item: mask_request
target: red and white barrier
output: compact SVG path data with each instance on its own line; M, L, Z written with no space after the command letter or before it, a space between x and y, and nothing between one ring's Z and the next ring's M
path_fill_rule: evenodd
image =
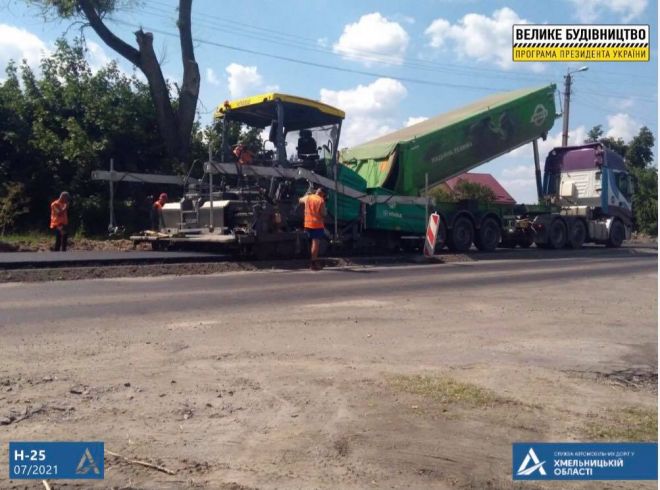
M432 213L429 217L423 253L425 257L429 257L434 255L437 238L438 230L440 223L440 216L436 213Z

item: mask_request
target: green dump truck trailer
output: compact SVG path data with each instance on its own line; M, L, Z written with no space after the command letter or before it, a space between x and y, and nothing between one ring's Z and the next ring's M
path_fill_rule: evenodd
M427 189L485 163L524 144L546 137L555 120L555 85L549 85L493 95L459 109L446 113L341 152L341 162L365 179L368 192L379 195L423 196ZM447 236L450 248L461 251L469 248L473 241L481 249L492 250L500 236L509 235L514 210L511 206L487 205L474 203L435 203L433 209L442 215L441 237ZM425 229L428 210L415 205L382 203L370 207L367 211L367 228L374 230L388 230L394 233L419 235ZM517 230L507 243L519 243L524 246L531 243L529 237ZM497 236L494 232L495 226L503 231Z

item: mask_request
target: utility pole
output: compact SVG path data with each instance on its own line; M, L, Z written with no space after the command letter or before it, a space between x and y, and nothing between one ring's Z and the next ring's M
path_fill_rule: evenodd
M110 196L109 209L109 224L108 229L109 233L113 233L115 229L114 199L114 187L113 183L114 171L114 158L110 158L109 187Z
M563 122L562 139L562 146L564 147L568 146L569 119L570 105L571 90L572 78L572 74L578 72L587 71L588 67L584 66L576 70L571 71L567 71L567 73L564 77L565 86L564 93Z

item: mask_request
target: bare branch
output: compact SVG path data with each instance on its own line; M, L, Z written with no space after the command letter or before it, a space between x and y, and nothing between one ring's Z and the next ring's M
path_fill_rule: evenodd
M111 48L136 66L140 67L140 53L134 48L110 31L103 21L94 7L92 0L80 0L80 7L92 27L99 37Z

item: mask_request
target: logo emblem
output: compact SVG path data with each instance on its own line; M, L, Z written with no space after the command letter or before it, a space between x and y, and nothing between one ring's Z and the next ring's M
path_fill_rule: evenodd
M533 115L532 113L531 121L535 126L541 126L548 116L548 112L544 105L538 104L535 108Z
M99 475L100 471L93 458L88 448L86 448L79 462L75 472L78 475L87 475L91 470L94 474Z
M547 474L543 466L545 463L545 461L540 461L533 448L530 447L528 452L519 468L517 472L517 476L527 476L531 475L537 470L541 476L546 476Z

